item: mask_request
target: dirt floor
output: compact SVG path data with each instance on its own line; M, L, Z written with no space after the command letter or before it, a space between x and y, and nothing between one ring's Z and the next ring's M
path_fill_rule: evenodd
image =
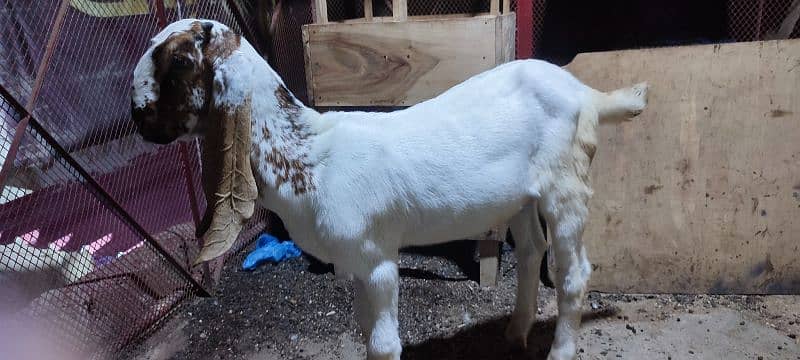
M252 272L242 271L238 262L228 262L216 298L197 300L184 306L152 336L123 355L122 359L149 360L176 359L363 359L366 353L351 312L352 290L348 281L338 280L324 267L302 257L278 264L265 265ZM585 302L584 322L579 343L579 359L800 359L800 296L623 295L590 293ZM500 282L497 288L483 289L477 283L477 264L472 261L472 243L462 242L445 246L403 253L401 260L400 320L405 359L544 359L552 340L556 310L554 289L541 287L539 320L532 329L527 352L509 348L503 338L503 332L513 306L513 293L516 283L515 260L508 247L504 248ZM465 254L459 258L443 257L444 253Z

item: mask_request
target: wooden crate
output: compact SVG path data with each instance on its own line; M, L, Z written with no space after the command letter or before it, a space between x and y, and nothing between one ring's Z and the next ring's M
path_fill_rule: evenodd
M327 21L326 0L316 0L315 23L303 26L307 81L310 102L316 106L409 106L431 98L474 75L514 59L516 16L506 7L500 13L499 0L491 0L490 12L473 16L468 14L407 17L406 1L393 0L393 17L372 17L371 0L365 0L365 18L333 23Z

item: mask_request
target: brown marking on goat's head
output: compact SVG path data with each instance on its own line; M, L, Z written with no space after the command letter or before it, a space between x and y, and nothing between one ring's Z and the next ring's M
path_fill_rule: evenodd
M231 55L240 44L239 36L220 24L209 21L195 20L174 22L153 38L151 47L140 60L134 73L132 108L132 117L145 141L163 144L169 143L184 135L202 133L207 126L205 122L211 101L215 63Z
M250 154L254 148L251 139L252 99L248 93L239 103L220 102L227 88L215 86L216 79L227 76L224 63L240 46L240 38L224 25L213 21L186 19L170 24L153 38L151 46L139 61L134 72L132 99L132 115L140 133L146 141L166 144L186 134L202 134L205 140L202 159L203 188L208 206L195 234L203 239L203 247L195 264L212 259L228 251L247 220L253 215L257 189L250 162Z
M241 40L240 35L230 31L226 31L222 33L220 38L210 42L205 51L205 55L209 58L214 59L223 59L227 58L240 47Z

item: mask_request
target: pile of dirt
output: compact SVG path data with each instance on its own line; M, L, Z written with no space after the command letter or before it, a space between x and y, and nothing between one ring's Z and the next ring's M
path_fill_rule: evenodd
M121 357L129 359L362 359L365 355L360 333L352 315L352 287L348 281L336 280L330 269L304 257L277 264L265 265L252 272L240 271L240 263L230 261L224 272L215 298L197 300L184 306L154 335ZM627 295L589 293L585 302L584 324L579 342L581 359L610 358L729 358L800 359L800 296ZM527 351L509 348L502 336L512 309L516 282L515 259L506 246L502 257L500 282L496 288L481 288L478 283L473 243L459 242L443 246L405 251L401 257L400 322L404 346L403 359L508 359L545 358L553 336L556 308L554 290L541 287L539 319L531 332Z

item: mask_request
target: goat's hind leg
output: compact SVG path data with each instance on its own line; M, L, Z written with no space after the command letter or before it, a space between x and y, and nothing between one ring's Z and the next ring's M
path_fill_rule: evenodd
M536 317L538 306L539 280L540 264L546 248L546 242L538 215L537 204L535 203L525 208L511 220L510 227L515 243L515 255L517 259L517 290L515 307L509 324L505 333L506 339L513 344L523 348L527 347L527 336Z
M581 238L588 213L587 205L590 192L589 187L577 186L570 189L563 189L554 192L559 195L547 199L541 209L553 234L551 248L555 257L556 268L555 281L558 298L558 315L554 341L547 359L575 359L577 351L577 341L581 318L582 303L585 290L591 271L591 266L587 258Z

